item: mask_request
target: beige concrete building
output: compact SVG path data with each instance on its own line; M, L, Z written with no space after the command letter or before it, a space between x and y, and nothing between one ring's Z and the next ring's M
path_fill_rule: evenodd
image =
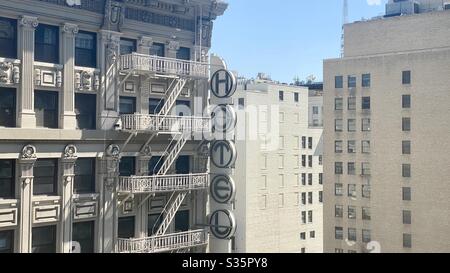
M310 129L308 118L308 88L277 83L260 74L256 80L241 80L233 100L238 109L238 130L236 146L239 152L234 177L237 189L236 201L234 205L236 218L238 226L232 250L239 253L265 253L269 252L296 253L306 252L319 253L323 251L322 238L322 128L318 126Z
M208 102L209 63L208 58L214 19L224 13L227 3L214 0L165 0L151 1L129 0L125 1L107 0L83 1L53 0L26 0L16 1L0 0L0 252L142 252L147 253L177 251L205 252L208 248L209 234L205 226L207 222L209 191L208 149L203 137L210 132L210 117L203 114Z
M324 252L450 252L450 206L450 128L450 11L444 1L419 1L389 1L386 17L345 25L345 53L343 58L324 61L324 174L326 182L324 188ZM417 8L406 9L409 4Z

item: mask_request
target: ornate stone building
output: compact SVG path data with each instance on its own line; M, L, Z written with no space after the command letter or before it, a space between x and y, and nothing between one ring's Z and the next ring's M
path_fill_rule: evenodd
M208 103L208 84L209 74L208 53L211 43L213 21L226 10L227 4L218 0L36 0L11 1L0 0L0 252L153 252L183 251L204 252L208 250L208 232L203 228L206 222L209 183L207 143L204 139L210 128L210 118L203 113Z

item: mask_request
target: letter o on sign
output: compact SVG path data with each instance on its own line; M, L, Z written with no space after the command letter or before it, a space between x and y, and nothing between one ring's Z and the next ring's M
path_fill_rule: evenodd
M210 83L210 88L215 97L220 98L228 98L232 96L235 92L237 88L237 82L235 77L234 74L225 69L221 69L221 70L216 71L212 76Z
M237 155L236 148L234 143L229 141L219 140L221 141L216 141L212 143L210 154L211 152L211 160L214 165L219 168L229 168L233 166L236 161L237 157Z
M211 214L209 224L210 222L210 230L213 235L218 239L224 240L229 239L235 235L236 229L236 221L234 215L231 211L227 210L217 210Z
M235 183L232 178L227 175L219 175L215 177L214 177L211 183L210 190L211 196L214 200L215 201L220 204L225 204L229 203L233 201L235 197L236 191Z
M212 121L214 130L220 132L224 133L231 132L236 128L237 120L237 115L234 109L229 105L225 105L221 104L213 108L212 113Z

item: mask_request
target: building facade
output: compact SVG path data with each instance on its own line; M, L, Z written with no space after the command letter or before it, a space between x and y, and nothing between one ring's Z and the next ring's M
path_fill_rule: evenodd
M236 218L238 225L233 243L233 251L239 253L303 253L319 253L323 252L322 229L322 127L309 127L308 112L309 107L308 88L290 85L280 84L265 78L261 73L257 80L239 80L238 90L234 96L234 104L238 110L237 135L236 147L239 152L234 177L237 190L236 201L234 205Z
M447 182L450 170L449 148L450 80L450 11L445 9L444 1L389 1L387 17L345 25L345 53L343 58L324 61L324 174L327 182L324 187L324 252L449 252L450 186ZM401 7L413 4L417 6L415 12L401 11ZM396 6L397 12L392 11Z
M178 251L204 252L208 250L208 232L203 225L207 222L209 177L207 144L203 139L210 131L210 119L204 112L208 102L209 63L208 58L214 19L224 13L228 5L221 1L209 0L176 1L100 0L91 1L37 0L10 1L0 0L0 252L143 252L148 253Z

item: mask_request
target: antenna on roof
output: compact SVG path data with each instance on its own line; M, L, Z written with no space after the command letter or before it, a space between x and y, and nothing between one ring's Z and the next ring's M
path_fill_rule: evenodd
M344 25L348 23L348 0L343 0L343 17L342 26L341 43L341 57L345 56L344 55L344 42L345 38L344 29Z

